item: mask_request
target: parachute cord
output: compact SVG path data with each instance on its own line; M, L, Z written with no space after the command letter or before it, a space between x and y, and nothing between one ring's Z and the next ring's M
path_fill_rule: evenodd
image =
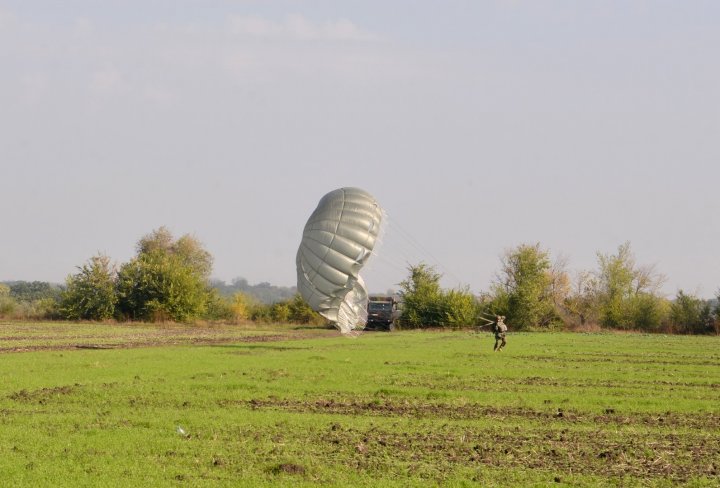
M388 226L390 226L416 250L430 258L431 263L429 264L439 267L441 272L456 281L459 287L464 282L447 268L426 248L396 221L386 214L386 217L388 222ZM411 260L405 254L406 261L410 264Z

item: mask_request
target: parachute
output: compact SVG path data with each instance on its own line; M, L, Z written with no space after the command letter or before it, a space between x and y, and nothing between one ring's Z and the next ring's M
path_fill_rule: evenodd
M368 295L363 281L359 273L371 254L377 240L384 212L372 195L359 188L341 188L324 195L306 223L296 259L298 291L312 309L334 323L343 334L352 334L362 330L367 320L367 307Z

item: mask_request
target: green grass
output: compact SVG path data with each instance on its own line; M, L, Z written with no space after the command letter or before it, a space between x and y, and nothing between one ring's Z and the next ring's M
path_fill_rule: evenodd
M454 332L367 333L353 340L319 331L225 328L216 329L209 345L193 345L184 328L170 330L141 325L149 338L158 331L161 346L123 349L62 349L0 354L0 478L5 486L292 486L321 484L347 486L718 486L720 470L720 338L624 334L510 334L506 351L492 353L493 336ZM136 344L124 326L0 323L1 347L14 342L30 347L61 343L70 348L81 335L91 344ZM248 338L279 335L293 340L248 342ZM181 345L164 345L172 335Z

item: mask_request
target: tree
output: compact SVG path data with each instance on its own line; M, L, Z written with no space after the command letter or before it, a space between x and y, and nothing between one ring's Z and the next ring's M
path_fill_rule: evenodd
M242 292L236 292L232 298L232 309L235 320L245 320L250 317L251 311L252 301L249 296Z
M545 327L559 324L560 320L556 310L555 300L561 300L567 291L569 281L561 263L553 267L548 253L538 244L523 244L506 252L501 258L501 269L498 275L493 294L497 297L499 303L504 302L506 307L502 314L506 315L508 323L519 329L538 326Z
M467 288L460 290L455 290L443 291L441 304L442 302L443 319L444 325L452 327L462 327L475 325L477 321L478 311L478 304L476 299Z
M571 278L567 270L567 256L560 255L551 263L551 267L549 271L550 285L549 289L553 304L556 310L561 309L563 305L571 294L572 286Z
M457 290L443 290L439 283L441 276L433 268L422 263L418 265L408 267L409 277L400 284L401 290L399 294L403 303L403 312L399 322L406 327L430 327L434 326L453 327L472 326L476 321L478 307L476 299L467 289Z
M630 243L626 242L618 247L617 254L611 255L598 253L599 270L596 283L597 287L596 293L599 301L599 313L601 324L607 327L627 329L635 328L652 329L658 328L663 320L665 307L663 298L658 295L660 289L666 278L656 271L654 266L636 266L634 256L630 248Z
M212 266L213 260L211 254L205 250L199 240L194 237L187 234L174 241L172 234L166 227L162 226L141 238L137 245L137 255L150 254L156 251L177 256L183 265L187 266L204 279L208 279L212 270Z
M0 296L0 316L11 316L15 318L36 319L53 319L58 318L58 305L62 289L60 285L37 281L29 282L21 281L5 282L9 289L9 295Z
M627 242L619 247L616 255L597 254L600 268L599 277L599 286L601 298L601 320L602 324L609 327L628 328L632 327L626 312L625 302L631 295L633 291L633 276L634 260L630 251L630 246Z
M576 325L584 326L587 325L596 325L599 321L599 305L597 277L594 273L587 271L581 271L576 274L573 284L573 287L565 298L562 306L563 310L570 315L570 320L577 320Z
M647 292L633 294L627 301L627 315L629 322L635 328L648 331L655 331L659 329L666 320L670 310L670 303L666 299Z
M118 309L121 316L132 319L160 321L171 320L183 322L193 320L206 312L210 298L208 280L212 258L193 237L185 236L176 241L165 227L161 227L140 240L137 247L138 255L129 262L121 266L117 279Z
M400 294L403 305L403 313L401 317L401 322L404 327L438 326L443 324L442 291L439 282L441 276L432 268L423 263L419 264L408 266L409 277L400 283L401 290Z
M0 317L11 316L15 311L17 305L14 299L10 295L10 287L4 283L0 283Z
M102 255L93 256L86 264L78 267L79 272L68 277L66 281L66 289L61 293L60 308L60 315L71 320L105 320L113 317L117 300L115 289L116 270L109 257Z
M670 306L670 319L675 330L683 333L696 334L707 333L713 331L711 311L709 303L695 296L687 294L679 290L674 301Z
M10 290L10 296L20 302L33 302L45 299L49 299L58 300L61 291L59 286L46 282L34 281L32 282L18 281L9 284Z

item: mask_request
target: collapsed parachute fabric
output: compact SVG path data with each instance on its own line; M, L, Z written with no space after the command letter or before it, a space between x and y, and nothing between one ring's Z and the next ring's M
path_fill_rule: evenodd
M383 212L376 200L366 191L356 188L340 188L325 195L306 223L296 259L299 292L312 308L334 323L343 334L351 334L362 330L367 320L367 307L368 295L359 272L370 256L378 237Z

